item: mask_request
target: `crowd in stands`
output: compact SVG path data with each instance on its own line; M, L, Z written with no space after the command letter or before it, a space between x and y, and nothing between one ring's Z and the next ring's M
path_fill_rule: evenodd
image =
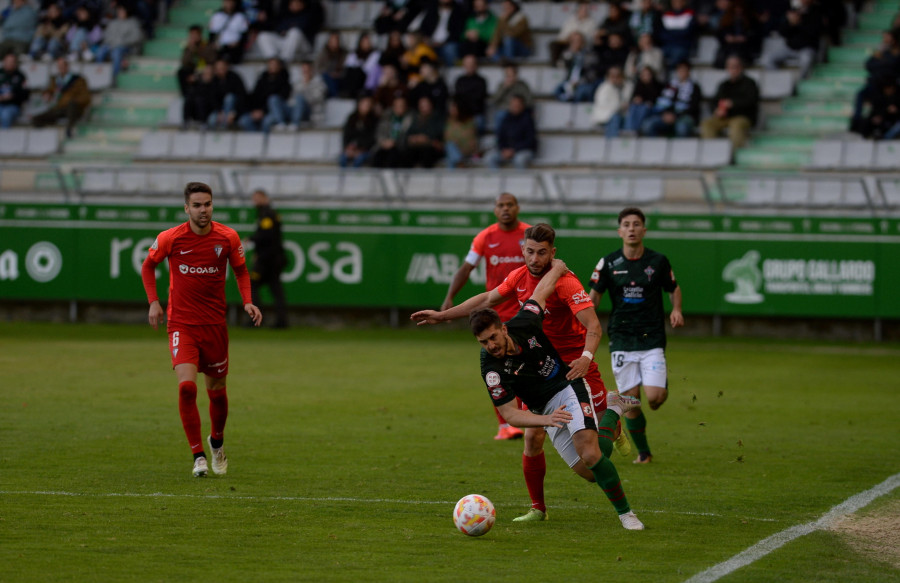
M877 48L865 62L865 68L868 74L864 86L860 89L855 97L850 129L867 138L882 139L895 139L900 137L900 93L897 86L900 81L900 13L891 24L891 28L883 33L881 46Z
M320 0L285 0L278 10L264 0L225 0L208 23L208 40L199 28L191 30L178 75L184 101L184 126L229 127L252 131L293 130L321 123L325 99L337 97L356 99L356 108L344 123L341 166L432 167L443 158L449 168L464 165L481 155L478 138L492 130L497 146L483 160L490 166L527 167L536 154L539 141L532 88L517 75L517 66L536 52L534 28L517 0L388 0L353 47L343 47L340 33L324 31L327 16ZM728 135L736 148L745 144L758 118L759 87L744 71L752 62L769 69L795 62L804 77L819 57L825 37L838 44L846 17L843 0L638 0L606 3L602 21L595 19L597 3L580 0L549 45L550 64L563 72L554 94L559 101L593 103L591 122L607 137L635 135L679 137ZM701 35L714 35L720 43L713 65L728 72L715 95L703 95L689 64ZM253 88L245 85L231 67L242 62L248 49L267 61ZM491 94L478 68L487 63L503 64L504 76L500 86ZM784 37L782 46L763 54L763 38L775 32ZM444 72L455 65L463 68L452 88L446 83ZM292 85L289 70L298 61L304 73ZM323 47L316 52L318 34L328 35ZM705 101L709 103L710 115L703 117Z

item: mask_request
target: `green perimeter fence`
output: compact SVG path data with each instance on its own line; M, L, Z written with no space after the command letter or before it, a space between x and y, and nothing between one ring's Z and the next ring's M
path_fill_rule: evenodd
M694 314L758 316L900 318L900 304L895 295L900 285L900 218L803 218L772 216L649 215L646 245L668 255L684 292L684 310ZM490 212L391 210L328 210L314 208L285 210L282 214L289 263L282 277L291 305L346 307L407 307L438 306L474 235L495 220ZM157 233L186 220L183 209L112 205L0 204L0 300L145 301L139 268ZM586 284L599 258L619 247L615 214L524 213L522 219L532 223L545 220L558 230L557 253ZM253 228L253 208L216 208L215 218L248 236ZM460 297L483 291L484 272L481 265ZM168 279L160 265L159 289L164 295ZM236 285L227 286L230 300L238 300Z

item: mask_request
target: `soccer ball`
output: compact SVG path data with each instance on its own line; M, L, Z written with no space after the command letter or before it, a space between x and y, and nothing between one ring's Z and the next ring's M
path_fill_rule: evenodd
M494 524L496 515L495 509L491 501L482 495L471 494L465 496L458 501L453 512L454 524L460 531L469 536L479 536L488 532Z

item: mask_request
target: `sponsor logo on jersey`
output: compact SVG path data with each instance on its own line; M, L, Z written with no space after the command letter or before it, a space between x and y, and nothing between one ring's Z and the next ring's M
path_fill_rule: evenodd
M643 287L635 285L635 282L631 282L631 286L626 286L622 288L623 301L626 303L640 303L644 301L643 291Z
M156 238L150 248L154 250L157 250L158 248L158 238Z
M532 337L528 339L528 344L530 349L539 348L541 348L541 345L537 342L536 337Z
M179 271L183 274L215 274L219 272L219 268L216 266L199 267L189 266L185 264L179 265Z
M488 387L494 387L500 384L500 374L494 371L490 371L485 377L485 381Z
M546 378L552 378L556 373L559 369L559 366L555 359L549 358L545 361L539 363L540 367L538 373L542 376Z
M524 258L521 256L491 256L489 260L492 265L504 264L509 263L524 263Z
M524 309L532 312L536 314L540 314L541 311L539 307L533 304L525 304L523 307Z
M591 301L589 295L583 289L578 292L572 295L572 300L575 305L582 303Z
M220 257L221 251L222 253L223 247L220 245L215 245L214 247L214 251L217 257Z
M647 276L649 282L651 280L652 276L655 271L652 267L653 266L647 266L644 271L644 272Z
M627 270L623 270L621 271L613 271L613 275L618 275L627 274L628 272Z
M498 386L491 389L490 392L492 399L497 400L502 398L506 395L506 391L502 387Z

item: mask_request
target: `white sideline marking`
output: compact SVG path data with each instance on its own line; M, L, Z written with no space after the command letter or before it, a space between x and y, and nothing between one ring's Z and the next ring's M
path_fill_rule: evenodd
M61 491L0 491L0 495L54 496L63 497L105 497L160 498L217 499L263 501L265 500L280 501L326 502L380 503L385 504L453 505L456 501L432 500L370 499L347 497L312 497L290 496L251 496L207 494L174 494L158 492L154 493L85 493ZM642 509L639 513L676 514L681 515L718 517L723 516L715 513L701 512L654 510ZM589 505L551 505L550 508L571 509L588 509L594 507ZM747 517L748 520L771 522L776 522L776 519Z
M729 559L710 568L688 579L684 583L711 583L728 574L759 559L792 541L815 531L829 528L838 520L866 506L879 497L889 493L900 486L900 474L895 474L876 486L868 490L852 496L840 504L833 507L829 511L816 521L791 527L768 537Z

